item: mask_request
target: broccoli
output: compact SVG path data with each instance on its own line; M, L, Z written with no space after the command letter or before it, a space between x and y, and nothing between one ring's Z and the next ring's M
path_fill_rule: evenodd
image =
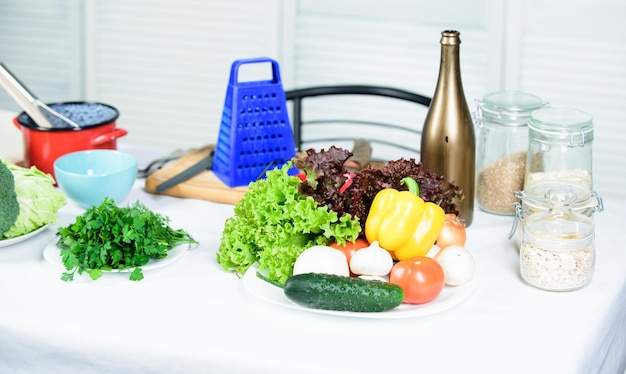
M15 185L14 176L2 160L0 160L0 239L2 238L4 233L11 229L15 223L19 214L20 207L15 190Z

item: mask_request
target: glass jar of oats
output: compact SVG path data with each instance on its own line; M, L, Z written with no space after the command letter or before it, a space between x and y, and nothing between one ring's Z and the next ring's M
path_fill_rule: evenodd
M594 135L592 116L580 110L568 108L549 107L537 110L532 113L529 120L529 142L524 181L524 190L528 192L533 189L534 184L557 183L574 183L589 192L593 190L592 169L592 147Z
M595 263L594 224L592 218L574 211L573 206L578 198L573 189L569 187L558 187L547 191L545 198L549 205L549 210L528 216L525 221L523 238L520 250L520 272L523 279L528 283L538 288L551 291L567 291L579 289L587 284L591 278Z
M587 188L576 183L562 182L539 182L534 184L526 190L522 191L515 191L515 197L520 200L515 203L516 213L514 219L512 228L509 234L509 239L514 239L516 247L519 251L523 237L524 231L524 223L527 217L531 215L548 211L550 208L550 203L546 198L547 193L551 190L557 188L569 188L574 191L576 195L576 199L571 205L571 209L576 213L591 217L597 212L602 212L604 208L603 198L594 191L589 191Z
M532 111L547 106L541 98L528 93L516 91L499 91L485 95L482 99L477 101L478 106L474 115L475 119L477 139L476 165L476 199L481 210L494 214L511 215L515 213L514 204L516 200L514 192L522 189L523 185L528 146L528 122Z

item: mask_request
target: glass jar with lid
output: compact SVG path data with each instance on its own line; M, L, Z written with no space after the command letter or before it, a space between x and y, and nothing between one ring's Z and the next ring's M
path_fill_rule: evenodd
M525 191L531 190L535 184L556 183L574 183L589 191L593 191L592 166L592 146L594 135L592 116L580 110L569 108L548 107L532 112L529 122L529 144L524 182Z
M498 91L486 95L479 101L475 117L477 139L476 168L476 198L481 210L491 213L507 215L514 215L515 191L522 190L523 186L528 146L528 123L531 112L547 105L541 98L532 94L518 91Z
M523 238L520 250L520 272L523 279L528 283L538 288L551 291L567 291L579 289L589 282L593 273L595 262L595 230L592 218L576 212L572 209L573 205L579 198L571 187L560 187L549 190L546 194L545 199L549 204L549 210L528 216L525 220Z
M604 211L604 204L602 198L594 191L589 191L586 187L579 184L565 181L554 182L546 181L533 184L523 191L516 191L515 195L518 200L515 204L516 213L512 228L509 234L509 239L514 239L517 248L519 249L523 238L524 228L524 222L526 218L534 214L545 212L550 209L550 203L546 198L546 193L553 189L566 188L571 189L576 195L576 199L571 205L571 209L577 213L592 218L594 213Z

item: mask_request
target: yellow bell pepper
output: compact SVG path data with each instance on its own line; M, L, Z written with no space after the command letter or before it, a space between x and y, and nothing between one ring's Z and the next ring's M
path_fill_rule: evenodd
M384 189L378 192L373 201L365 225L365 234L368 242L378 241L379 245L390 252L395 259L402 260L426 255L434 244L445 222L445 211L439 206L431 202L425 202L419 196L419 188L417 182L411 178L404 178L401 182L407 185L409 191L400 191L390 188Z

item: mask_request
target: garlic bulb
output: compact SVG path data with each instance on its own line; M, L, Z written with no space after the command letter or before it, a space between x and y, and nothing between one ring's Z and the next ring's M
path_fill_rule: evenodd
M380 247L377 241L373 241L370 246L359 250L352 255L350 262L350 269L354 274L361 275L385 276L389 274L393 265L393 259L388 251Z

